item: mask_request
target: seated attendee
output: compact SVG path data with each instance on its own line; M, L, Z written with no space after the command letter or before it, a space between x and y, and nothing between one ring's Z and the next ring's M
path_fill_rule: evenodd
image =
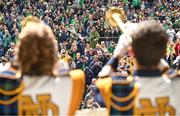
M78 51L78 53L76 53L76 60L75 61L76 65L76 69L81 69L83 64L81 59L81 55Z
M57 43L54 35L51 29L46 25L42 23L32 22L28 22L22 30L19 35L19 39L20 41L18 47L18 52L17 52L19 67L26 87L23 92L23 96L19 100L19 108L18 106L19 115L73 115L80 105L81 100L83 95L84 83L84 73L80 70L76 70L61 74L62 73L57 71L58 57Z
M102 41L101 44L101 48L103 52L107 52L108 51L104 41Z

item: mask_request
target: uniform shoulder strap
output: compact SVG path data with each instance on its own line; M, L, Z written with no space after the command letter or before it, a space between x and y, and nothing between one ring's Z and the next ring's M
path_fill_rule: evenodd
M23 81L21 79L17 79L16 77L12 75L13 76L9 75L0 75L0 81L1 79L3 83L0 83L1 85L0 90L0 94L2 94L2 96L9 96L10 98L11 99L4 100L0 99L0 104L5 105L11 104L18 100L18 98L20 94L24 90L25 86ZM11 96L13 97L10 97Z
M106 78L101 78L96 81L96 85L100 91L100 92L103 97L105 103L109 113L110 110L111 104L111 98L110 100L111 96L112 90L111 92L112 86L112 78L108 77Z
M70 77L73 83L73 87L71 99L69 111L68 115L74 115L76 110L79 108L81 101L82 100L85 87L85 75L83 71L78 69L79 70L74 70L70 71Z

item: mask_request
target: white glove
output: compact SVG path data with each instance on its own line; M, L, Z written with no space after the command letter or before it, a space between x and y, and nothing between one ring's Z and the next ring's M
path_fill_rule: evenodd
M163 59L161 59L158 65L158 68L162 71L164 71L168 69L169 67L168 63Z
M126 55L124 54L127 52L128 48L128 46L131 44L132 40L130 36L128 35L122 34L119 39L118 44L117 44L115 49L114 52L113 56L115 57L120 56Z
M127 53L128 47L131 43L132 42L132 38L130 36L136 28L137 27L137 23L127 23L125 24L126 32L120 36L118 43L114 51L113 57L114 55L114 57L121 56L125 55L126 51Z

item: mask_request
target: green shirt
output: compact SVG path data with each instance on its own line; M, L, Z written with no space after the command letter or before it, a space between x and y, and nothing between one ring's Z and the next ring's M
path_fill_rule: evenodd
M3 39L4 37L3 43L3 47L7 48L10 43L12 40L11 41L11 36L10 35L8 36L4 35Z
M141 0L133 0L132 5L135 7L140 7L141 3Z
M115 48L115 47L110 46L108 49L109 52L112 53L114 52Z

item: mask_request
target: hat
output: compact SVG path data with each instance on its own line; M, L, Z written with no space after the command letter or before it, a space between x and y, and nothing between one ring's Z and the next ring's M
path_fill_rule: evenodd
M101 44L105 44L105 42L103 41L101 41Z

